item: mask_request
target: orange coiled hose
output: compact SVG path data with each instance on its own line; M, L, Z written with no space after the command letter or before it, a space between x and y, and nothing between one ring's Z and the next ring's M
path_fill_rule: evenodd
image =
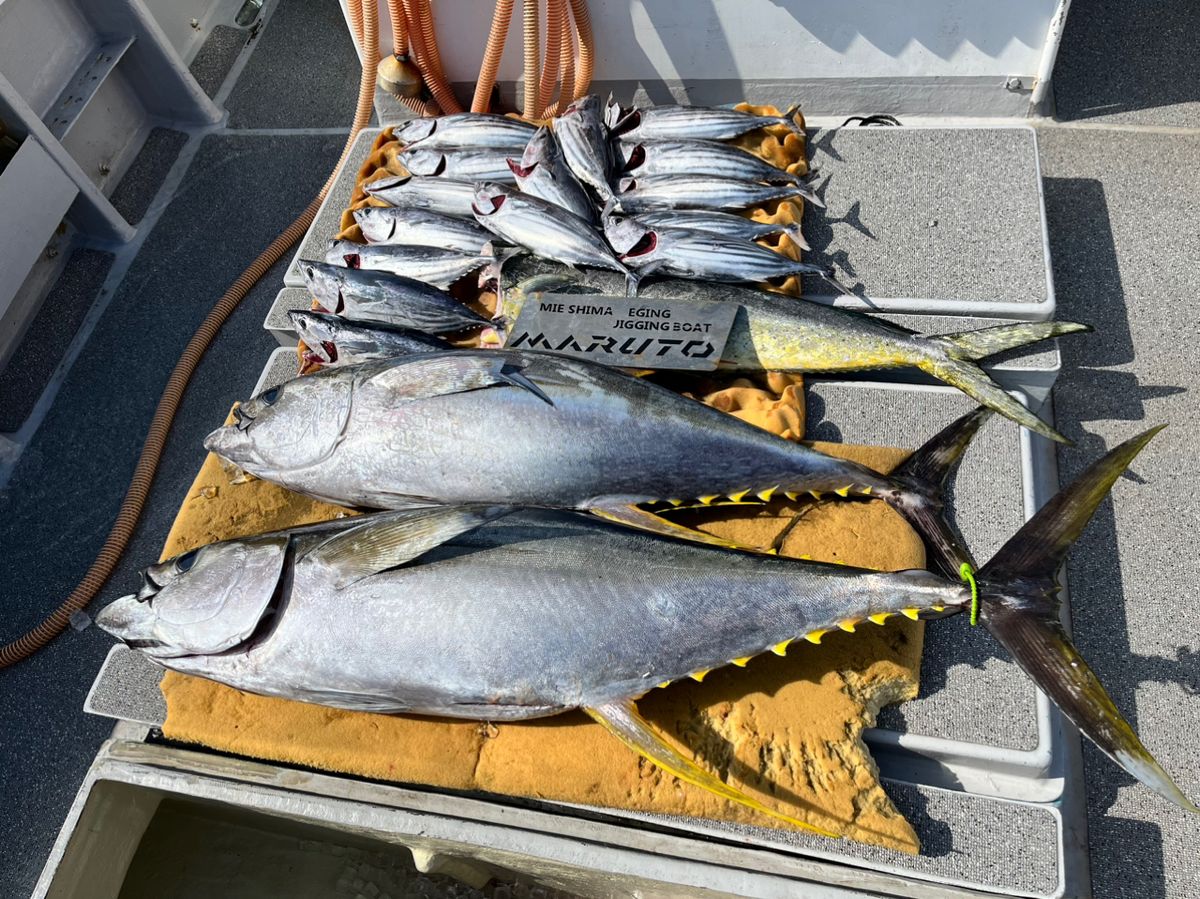
M145 505L168 435L185 390L202 357L229 316L254 285L308 229L356 137L369 120L372 110L378 53L376 0L347 0L352 21L358 26L362 51L362 75L354 121L340 159L317 196L291 224L243 272L214 306L188 343L167 382L157 406L129 486L109 534L94 562L66 600L38 625L24 635L0 647L0 669L26 659L64 631L72 615L86 607L109 578L129 542Z
M409 25L400 0L387 0L393 40L393 54L399 57L406 57L409 50ZM396 98L407 108L419 117L429 117L439 115L441 111L435 103L416 97L401 97ZM361 28L355 28L356 34L361 32Z
M432 18L427 6L424 10L419 0L404 0L403 5L405 15L410 25L409 34L415 60L420 71L436 102L443 112L450 113L462 112L462 109L435 63L429 47L429 41L432 36ZM427 19L422 18L423 12Z
M548 107L542 118L563 114L571 101L573 88L576 32L569 9L564 9L564 15L562 21L562 40L560 48L561 59L560 64L561 69L559 95L557 103L552 109Z
M546 34L545 41L545 55L542 65L539 87L539 107L548 108L552 105L561 60L560 49L563 37L562 21L566 13L566 0L547 0ZM546 117L542 112L541 117Z
M579 99L588 93L593 76L595 59L595 48L594 37L585 0L569 0L579 38L579 67L576 75L574 89L574 99Z
M495 85L499 66L506 41L514 5L514 0L497 0L474 95L471 106L471 112L484 113L489 110L491 93Z
M522 106L522 114L527 119L535 119L541 111L539 99L539 59L540 43L538 10L538 0L523 0L524 75L524 98Z

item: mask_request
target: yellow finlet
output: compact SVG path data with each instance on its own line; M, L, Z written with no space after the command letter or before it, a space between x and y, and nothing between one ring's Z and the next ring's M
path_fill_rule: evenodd
M847 497L851 488L851 485L847 485L845 486L834 490L834 493L842 497Z
M748 488L739 492L729 494L729 498L735 503L740 503L748 495L750 491Z
M851 633L855 632L858 620L854 619L847 619L838 622L838 627L842 630Z
M697 682L702 682L710 670L699 670L701 671L694 672L689 675L689 677Z
M865 487L861 488L862 495L871 495L873 489L870 485Z
M747 664L751 657L742 657L729 660L733 665L744 668Z
M671 498L666 500L670 505L674 506L678 506L682 505L684 501L680 499Z
M789 492L785 491L784 496L790 501L794 502L799 499L799 494L795 492Z
M786 656L787 648L792 641L790 638L781 642L771 647L771 651L778 656Z
M888 617L895 613L885 612L868 615L869 620L878 625L883 625Z
M945 606L941 605L932 605L932 610L939 613L945 610Z
M698 497L699 502L705 505L709 505L719 498L718 495L710 495L706 496L702 496Z
M819 629L806 633L803 638L814 644L820 644L822 638L828 631Z
M807 560L811 561L813 557L809 554L800 554L799 559L803 560Z
M657 688L665 688L671 685L671 681L664 681L658 684L657 683Z
M920 610L916 608L905 608L900 610L903 615L911 620L918 620Z
M808 493L816 500L820 500L821 496L821 492L813 490L809 490Z
M757 497L764 502L769 502L773 495L777 491L778 487L772 487L762 490L757 493Z

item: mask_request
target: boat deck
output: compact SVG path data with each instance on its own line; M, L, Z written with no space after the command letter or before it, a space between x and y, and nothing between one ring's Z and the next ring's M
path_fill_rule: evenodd
M1200 150L1200 20L1186 8L1103 0L1071 15L1055 75L1058 120L1036 122L1058 317L1090 322L1097 333L1061 343L1063 372L1053 393L1057 425L1077 445L1057 453L1064 482L1115 443L1156 422L1171 425L1136 463L1070 556L1069 571L1076 642L1147 744L1192 797L1200 796L1200 704L1200 603L1191 589L1200 501L1192 481L1200 430L1199 267L1200 199L1195 170ZM184 133L165 126L154 134L118 191L122 212L139 221L137 238L117 251L78 249L18 354L0 377L0 431L13 434L21 453L0 466L0 601L6 636L31 627L79 581L111 525L165 378L199 321L244 265L301 210L323 181L340 151L354 98L356 58L335 3L295 0L278 6L248 46L246 32L219 30L195 65L230 116L221 127ZM30 661L0 674L0 718L5 724L0 785L0 896L28 896L78 787L112 722L82 713L83 700L112 640L94 628L66 635ZM1094 895L1146 899L1200 895L1200 872L1193 863L1200 822L1148 792L1085 743L1089 849ZM276 341L261 322L283 281L286 260L266 275L228 323L202 363L176 421L142 524L100 603L126 592L141 566L156 553L196 470L200 439L254 383ZM832 224L831 244L856 239L852 221Z

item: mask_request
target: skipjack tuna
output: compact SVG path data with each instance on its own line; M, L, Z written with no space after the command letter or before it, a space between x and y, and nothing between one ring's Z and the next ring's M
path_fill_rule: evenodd
M382 322L431 334L438 334L490 328L490 322L445 292L427 283L387 272L349 268L316 261L301 260L300 267L307 288L321 306L320 310L340 315L356 321Z
M848 631L895 616L938 616L971 610L1033 680L1088 737L1135 778L1188 811L1200 812L1145 749L1060 625L1056 569L1115 479L1156 432L1155 428L1114 449L1053 499L965 583L922 571L878 572L700 546L609 525L569 513L515 512L503 507L417 507L212 544L146 568L142 590L106 606L95 620L100 627L167 668L212 679L242 690L355 710L499 721L534 719L580 707L633 750L685 781L801 827L827 834L823 828L778 812L716 777L670 745L638 712L635 700L656 688L770 651L783 656L797 639L817 644L832 629ZM953 435L940 453L920 457L925 473L937 478L957 460Z
M641 507L647 503L765 502L777 494L881 499L896 509L922 534L942 569L955 573L966 556L960 535L942 515L941 484L922 477L924 449L913 457L913 468L888 476L782 438L653 383L592 362L537 352L495 349L437 352L326 370L292 380L238 407L235 422L208 435L205 447L256 476L323 500L371 508L396 508L414 502L503 504L579 510L651 530L726 545L725 541L681 526ZM955 433L958 444L969 443L983 417L964 417Z

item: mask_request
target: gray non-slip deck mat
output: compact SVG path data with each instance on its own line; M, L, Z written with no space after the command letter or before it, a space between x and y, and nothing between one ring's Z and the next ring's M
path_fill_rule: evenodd
M0 433L16 432L27 419L71 344L88 311L97 299L114 260L113 254L92 249L76 249L30 324L23 338L0 373Z
M188 134L171 129L157 127L151 130L138 154L112 194L111 201L119 213L131 224L136 225L143 218L188 139Z
M339 4L325 0L289 0L278 4L265 22L254 51L228 98L230 128L348 127L354 115L360 77L360 63Z
M250 36L249 30L226 25L219 25L214 27L200 48L189 68L191 73L209 97L213 97L217 94Z
M1035 710L1036 690L1003 649L981 628L971 628L964 615L928 623L919 699L883 709L878 726L897 731L1022 750L1034 749L1039 737ZM807 389L808 438L914 449L977 404L953 389L811 380ZM980 563L988 558L1025 522L1019 427L993 414L972 442L946 495L948 509Z
M381 129L364 129L357 137L335 183L331 188L317 216L303 238L283 281L290 287L303 287L304 279L299 267L299 260L324 260L328 243L341 229L341 214L350 204L357 178L357 173L370 153Z
M1035 135L1029 128L963 128L851 127L819 130L809 136L810 163L818 171L814 183L828 207L823 210L806 203L804 232L812 248L806 260L836 265L848 285L861 285L867 297L928 299L947 304L946 314L971 314L969 308L1001 303L1028 309L1029 318L1046 318L1050 315ZM829 293L816 279L805 285L812 294Z

